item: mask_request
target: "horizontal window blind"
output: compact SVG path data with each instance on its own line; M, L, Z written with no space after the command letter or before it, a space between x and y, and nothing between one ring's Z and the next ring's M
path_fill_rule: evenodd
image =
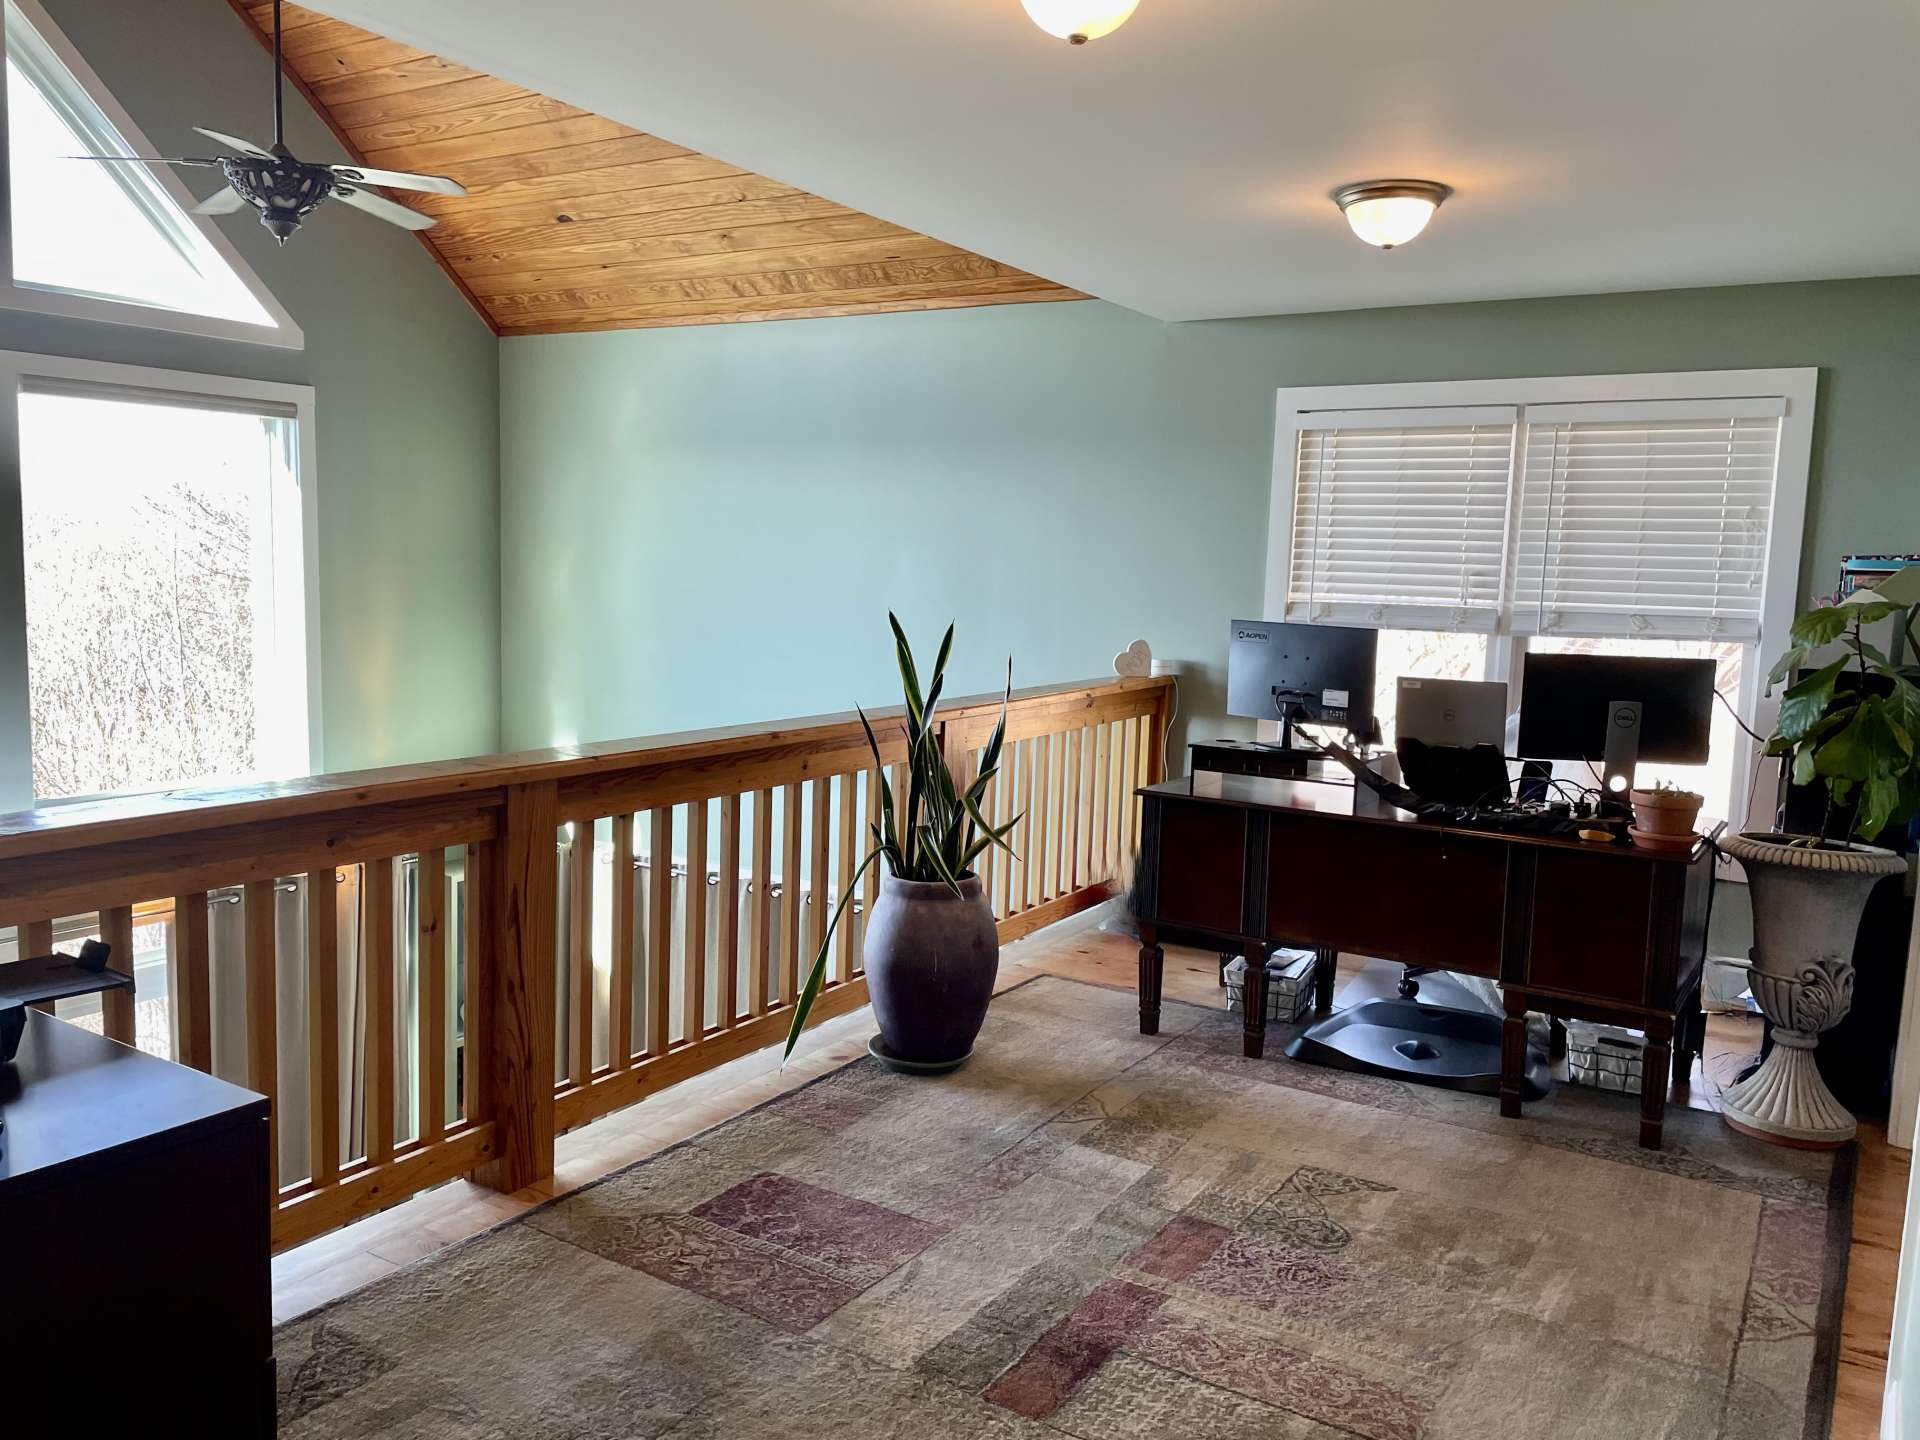
M1653 635L1750 641L1759 639L1783 401L1764 400L1612 403L1529 407L1525 416L1512 601L1512 629L1521 634Z
M1286 618L1399 628L1494 630L1500 617L1516 415L1516 407L1319 412L1299 429Z

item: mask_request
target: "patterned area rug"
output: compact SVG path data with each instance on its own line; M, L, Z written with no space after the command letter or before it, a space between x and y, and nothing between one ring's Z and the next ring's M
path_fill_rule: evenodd
M969 1066L941 1079L897 1077L867 1059L283 1327L277 1335L282 1436L730 1440L1079 1436L1087 1440L1466 1440L1550 1436L1819 1440L1827 1434L1851 1196L1851 1158L1783 1151L1742 1139L1709 1114L1670 1110L1665 1153L1638 1150L1633 1101L1564 1087L1518 1122L1500 1121L1490 1100L1241 1055L1237 1018L1169 1003L1161 1036L1140 1037L1132 994L1046 977L1000 996Z

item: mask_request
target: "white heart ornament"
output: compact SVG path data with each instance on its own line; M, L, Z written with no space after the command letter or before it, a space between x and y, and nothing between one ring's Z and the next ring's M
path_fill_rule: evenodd
M1145 677L1150 674L1152 659L1150 647L1144 639L1138 639L1114 657L1113 667L1116 675L1124 677Z

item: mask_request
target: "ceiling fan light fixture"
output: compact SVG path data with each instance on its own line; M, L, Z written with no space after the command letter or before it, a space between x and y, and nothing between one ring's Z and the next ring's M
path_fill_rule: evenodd
M1035 24L1048 33L1076 45L1108 35L1125 23L1135 10L1139 0L1023 0L1024 7Z
M1362 242L1388 250L1416 238L1424 231L1438 207L1453 193L1451 186L1428 180L1398 179L1363 182L1342 187L1331 196L1344 214L1353 232Z

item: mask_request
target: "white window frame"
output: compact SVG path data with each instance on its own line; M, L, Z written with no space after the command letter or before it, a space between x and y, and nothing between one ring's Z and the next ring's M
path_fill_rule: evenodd
M1313 428L1326 412L1396 411L1395 424L1414 424L1405 411L1513 404L1518 410L1509 506L1508 545L1512 545L1518 480L1524 458L1520 441L1528 407L1588 402L1711 401L1777 399L1784 401L1763 594L1760 638L1750 647L1755 663L1743 665L1738 717L1761 734L1769 734L1778 715L1778 696L1765 695L1764 673L1783 650L1797 609L1801 550L1805 529L1818 368L1797 368L1620 374L1280 388L1278 392L1266 571L1265 614L1281 616L1290 590L1296 466L1301 430ZM1512 632L1512 565L1503 580L1500 620L1489 645L1487 678L1516 686L1527 638ZM1736 732L1731 829L1745 828L1748 817L1746 784L1758 757L1756 743L1742 730ZM1754 787L1753 808L1767 814L1773 805L1765 783Z
M254 403L291 411L295 429L295 482L299 487L301 632L304 646L307 774L323 773L316 419L315 390L310 386L22 352L0 351L0 810L62 804L96 797L38 800L33 797L26 627L23 504L18 397L24 382L43 380L99 387L105 399L115 391L146 391L157 399ZM275 566L274 586L278 592L291 581Z
M178 204L187 218L273 320L267 325L71 291L15 282L12 257L10 165L0 164L0 308L25 311L295 349L304 348L304 333L213 221L192 213L199 200L171 166L150 166L153 180ZM153 145L36 0L10 0L134 153L149 155L165 154ZM9 154L4 86L0 86L0 162ZM4 26L0 26L0 75L4 75L5 47Z

